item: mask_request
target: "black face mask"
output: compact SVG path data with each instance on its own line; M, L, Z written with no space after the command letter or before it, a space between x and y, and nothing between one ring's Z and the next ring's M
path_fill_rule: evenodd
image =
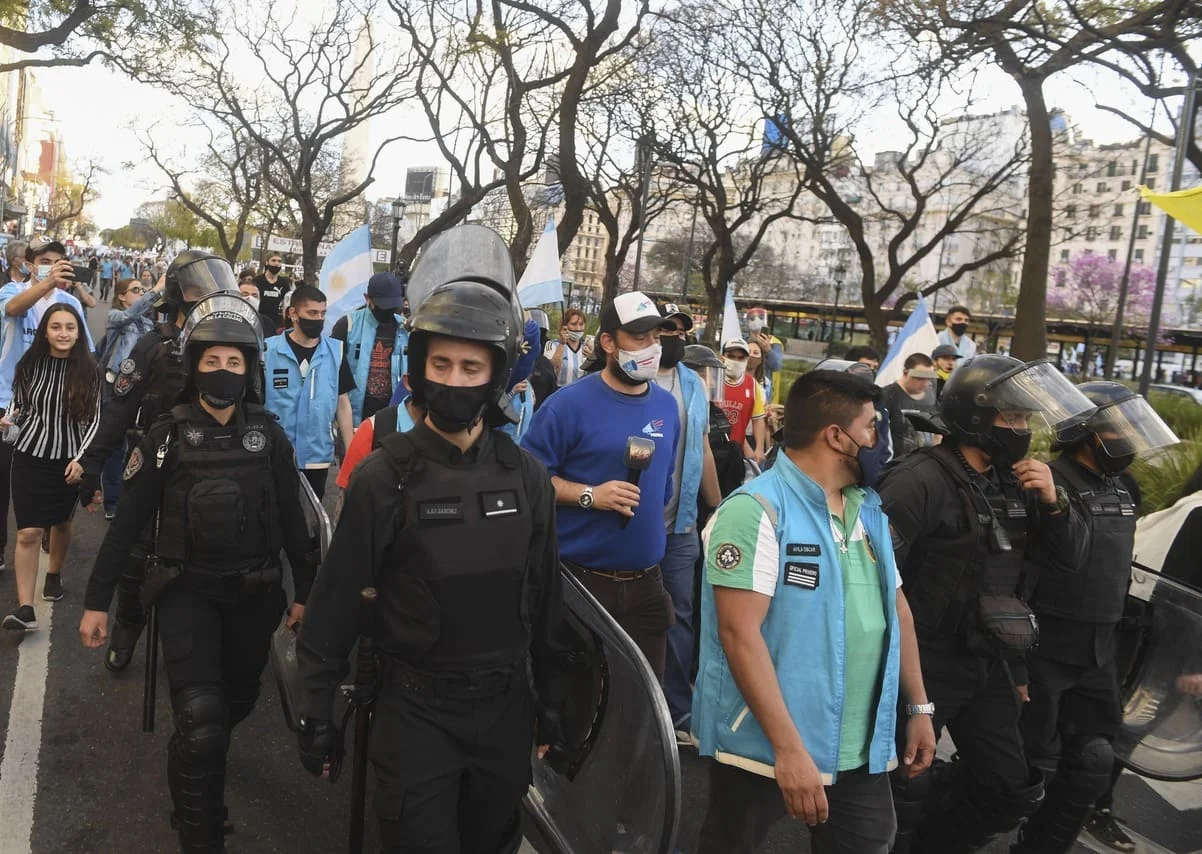
M966 323L958 323L950 325L949 327L953 334L958 337L962 336L966 333L968 326Z
M375 307L371 309L372 316L374 316L378 323L395 323L395 315L393 310Z
M679 363L683 356L685 344L684 339L674 336L662 336L660 340L661 350L660 367L664 369L674 368Z
M1096 466L1103 475L1113 476L1119 474L1128 468L1134 460L1136 455L1134 452L1113 456L1102 447L1100 441L1095 438L1095 443L1092 450Z
M296 318L294 322L295 326L303 336L310 339L319 337L323 331L325 322L324 319L318 319Z
M453 434L470 430L480 420L490 400L492 389L490 384L466 387L450 386L424 379L422 383L426 406L431 419L436 427L443 432Z
M839 451L843 455L855 460L859 469L859 476L856 485L865 488L875 488L879 482L884 464L883 453L887 448L882 440L883 436L878 432L878 440L873 446L861 445L849 434L843 431L856 447L857 451L854 455Z
M242 399L245 390L246 374L238 374L222 369L216 371L195 373L194 382L200 394L201 399L214 408L223 409L233 405Z
M997 467L1007 469L1027 456L1031 442L1031 433L1019 433L1009 427L993 425L983 449L990 455L992 463Z
M268 273L275 275L280 273L282 268L281 265L265 265L264 269Z

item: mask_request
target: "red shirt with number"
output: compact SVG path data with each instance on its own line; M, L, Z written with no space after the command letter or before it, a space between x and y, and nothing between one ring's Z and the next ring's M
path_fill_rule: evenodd
M718 404L726 415L732 426L729 436L730 441L743 445L749 425L753 418L762 418L765 414L765 399L762 387L752 374L746 374L740 382L733 384L726 380L724 384L724 399Z

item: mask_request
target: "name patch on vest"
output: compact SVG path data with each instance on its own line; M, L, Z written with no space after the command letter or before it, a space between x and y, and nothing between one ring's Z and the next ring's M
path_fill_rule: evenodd
M420 521L461 521L465 518L461 499L454 498L420 502L418 504L418 517Z
M789 543L786 547L786 555L792 557L798 556L805 557L820 557L822 553L820 544L809 544Z
M806 589L816 589L819 583L820 573L818 564L788 562L785 567L785 575L784 584L800 587Z
M288 376L288 369L274 369L273 374L273 389L283 389L287 388L289 383Z
M498 491L481 493L479 497L482 515L487 518L497 517L517 514L519 510L516 490L511 490Z

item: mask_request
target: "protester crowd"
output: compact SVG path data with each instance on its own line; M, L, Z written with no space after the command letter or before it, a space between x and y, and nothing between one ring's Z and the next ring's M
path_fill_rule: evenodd
M553 322L542 309L515 316L483 275L435 290L410 312L406 282L390 272L372 275L361 307L329 323L327 294L283 275L280 255L235 275L222 260L192 250L171 261L105 256L87 283L58 240L7 244L8 281L0 290L0 502L15 513L17 602L3 626L35 630L38 545L50 551L42 599L55 602L75 587L62 581L76 501L113 521L87 593L82 633L87 646L110 645L105 665L123 671L147 617L134 601L150 581L128 559L173 556L199 579L161 607L245 627L241 664L168 668L177 729L171 745L173 794L183 851L220 851L227 733L254 706L268 638L284 610L277 562L285 549L297 589L287 622L301 625L300 656L315 684L341 677L364 587L380 587L380 659L389 664L380 703L414 728L382 730L376 806L388 851L461 849L412 847L413 834L466 834L475 805L477 852L501 850L528 778L530 737L543 753L557 738L535 694L507 694L528 672L499 656L532 657L535 687L550 660L560 565L605 608L644 655L662 689L680 747L705 756L712 778L701 852L755 851L776 819L789 815L810 825L815 852L970 852L1023 825L1017 852L1067 851L1084 822L1113 850L1134 850L1106 805L1113 782L1117 690L1112 653L1077 661L1063 653L1087 630L1100 651L1111 642L1138 502L1123 471L1134 454L1176 441L1141 398L1097 382L1078 390L1049 365L978 352L967 307L952 307L933 351L905 353L900 378L881 389L872 383L883 354L861 345L784 385L784 347L761 308L745 312L746 330L711 349L697 342L692 314L636 291L619 295L593 318L570 306ZM320 571L294 501L301 487L322 499L332 478L342 491L333 545ZM328 774L334 734L328 692L310 689L299 739L306 769ZM401 760L442 766L441 742L482 789L461 802ZM166 543L196 537L195 525L242 526L257 506L279 514L235 546L223 535L174 553ZM500 695L495 734L525 748L484 756L490 731L455 704ZM1027 454L1036 419L1054 431L1062 458L1050 467ZM1116 593L1075 612L1071 575ZM107 332L93 344L84 307L107 302ZM935 738L946 728L957 741L958 762L934 763ZM420 557L428 563L402 586L380 569ZM177 658L218 638L163 636ZM190 513L186 531L162 516L175 500ZM1082 720L1060 718L1060 699L1089 710ZM225 550L247 586L230 593ZM1040 647L1017 625L1052 626ZM326 566L354 566L355 590ZM217 295L188 290L195 282L225 282ZM106 615L114 592L119 602L111 640Z

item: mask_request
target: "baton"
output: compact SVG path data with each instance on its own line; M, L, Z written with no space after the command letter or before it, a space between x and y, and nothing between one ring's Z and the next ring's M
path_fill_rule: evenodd
M362 854L363 850L365 826L368 750L377 683L377 664L371 636L371 622L378 593L374 587L365 587L360 592L361 624L366 630L359 639L354 685L350 695L355 717L351 788L351 814L348 850L350 854Z
M157 673L159 633L157 614L157 607L153 605L147 610L147 622L146 626L147 640L144 679L143 710L142 719L142 731L146 733L153 733L154 729L156 705Z

